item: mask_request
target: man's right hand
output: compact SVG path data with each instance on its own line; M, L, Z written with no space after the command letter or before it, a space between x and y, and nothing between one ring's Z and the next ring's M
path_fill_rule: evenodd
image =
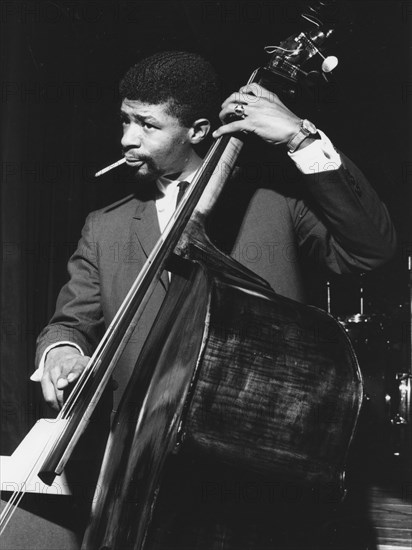
M75 383L85 368L90 358L81 354L76 347L68 345L64 345L53 348L48 352L45 360L43 376L41 380L42 391L45 400L53 409L58 410L62 407L64 398L64 390Z

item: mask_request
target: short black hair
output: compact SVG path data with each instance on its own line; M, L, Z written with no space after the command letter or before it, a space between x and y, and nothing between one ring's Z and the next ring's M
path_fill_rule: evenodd
M177 118L183 126L189 127L197 118L207 118L214 126L218 121L218 116L221 101L219 77L210 63L198 54L194 53L178 51L166 51L156 53L143 59L128 70L120 83L119 90L122 99L137 100L147 103L156 104L170 102L169 113Z

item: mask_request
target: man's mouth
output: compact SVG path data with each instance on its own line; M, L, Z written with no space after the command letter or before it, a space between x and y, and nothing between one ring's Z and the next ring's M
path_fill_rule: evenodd
M144 162L143 160L134 158L132 157L125 156L126 163L131 166L136 167L140 167Z

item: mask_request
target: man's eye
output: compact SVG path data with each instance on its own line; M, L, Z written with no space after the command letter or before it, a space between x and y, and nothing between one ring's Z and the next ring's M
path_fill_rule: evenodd
M146 122L145 123L144 121L143 126L148 129L152 129L156 127L151 124Z

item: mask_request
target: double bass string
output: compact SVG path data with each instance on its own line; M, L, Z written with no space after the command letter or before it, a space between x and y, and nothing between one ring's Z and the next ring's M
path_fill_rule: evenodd
M176 245L208 182L210 175L210 169L215 169L221 152L226 149L230 140L229 136L222 136L212 145L205 158L211 159L209 170L202 169L197 173L189 191L175 213L150 255L96 349L85 370L77 382L60 412L59 418L68 420L67 429L61 432L54 445L41 467L39 477L45 482L52 473L60 475L78 439L88 423L92 413L109 380L118 359L134 329L145 307L164 268L164 264Z
M65 419L69 421L74 412L76 406L84 397L84 393L88 386L92 384L104 359L104 354L108 352L117 334L118 326L127 312L127 307L130 301L130 296L127 296L90 360L85 370L81 375L56 418L57 422ZM176 244L171 237L175 232L176 226L183 230L186 223L206 186L205 171L201 169L196 176L192 185L183 199L155 247L158 253L163 246L174 248ZM64 429L56 434L52 434L35 460L19 490L15 490L6 505L0 517L0 534L4 531L13 514L26 492L28 484L37 476L46 459L62 439L64 435ZM226 136L217 139L208 152L206 158L211 161L209 168L215 168L213 159L225 149L230 141L230 137ZM153 268L153 260L149 257L140 275L136 280L130 291L132 295L138 281L140 281L144 274ZM111 372L109 368L102 376L96 391L96 395L109 377ZM103 170L107 171L124 162L123 159ZM89 404L84 416L89 417L91 413ZM139 317L137 309L135 317ZM94 405L98 399L93 399Z
M12 515L26 493L26 489L22 490L15 490L12 495L12 496L5 506L0 516L0 536L2 535L12 517Z
M37 467L39 463L43 458L49 443L53 435L51 434L44 448L40 452L34 461L23 481L19 482L20 488L14 490L11 497L6 504L0 516L0 536L2 535L14 513L27 491L27 487L37 475Z

